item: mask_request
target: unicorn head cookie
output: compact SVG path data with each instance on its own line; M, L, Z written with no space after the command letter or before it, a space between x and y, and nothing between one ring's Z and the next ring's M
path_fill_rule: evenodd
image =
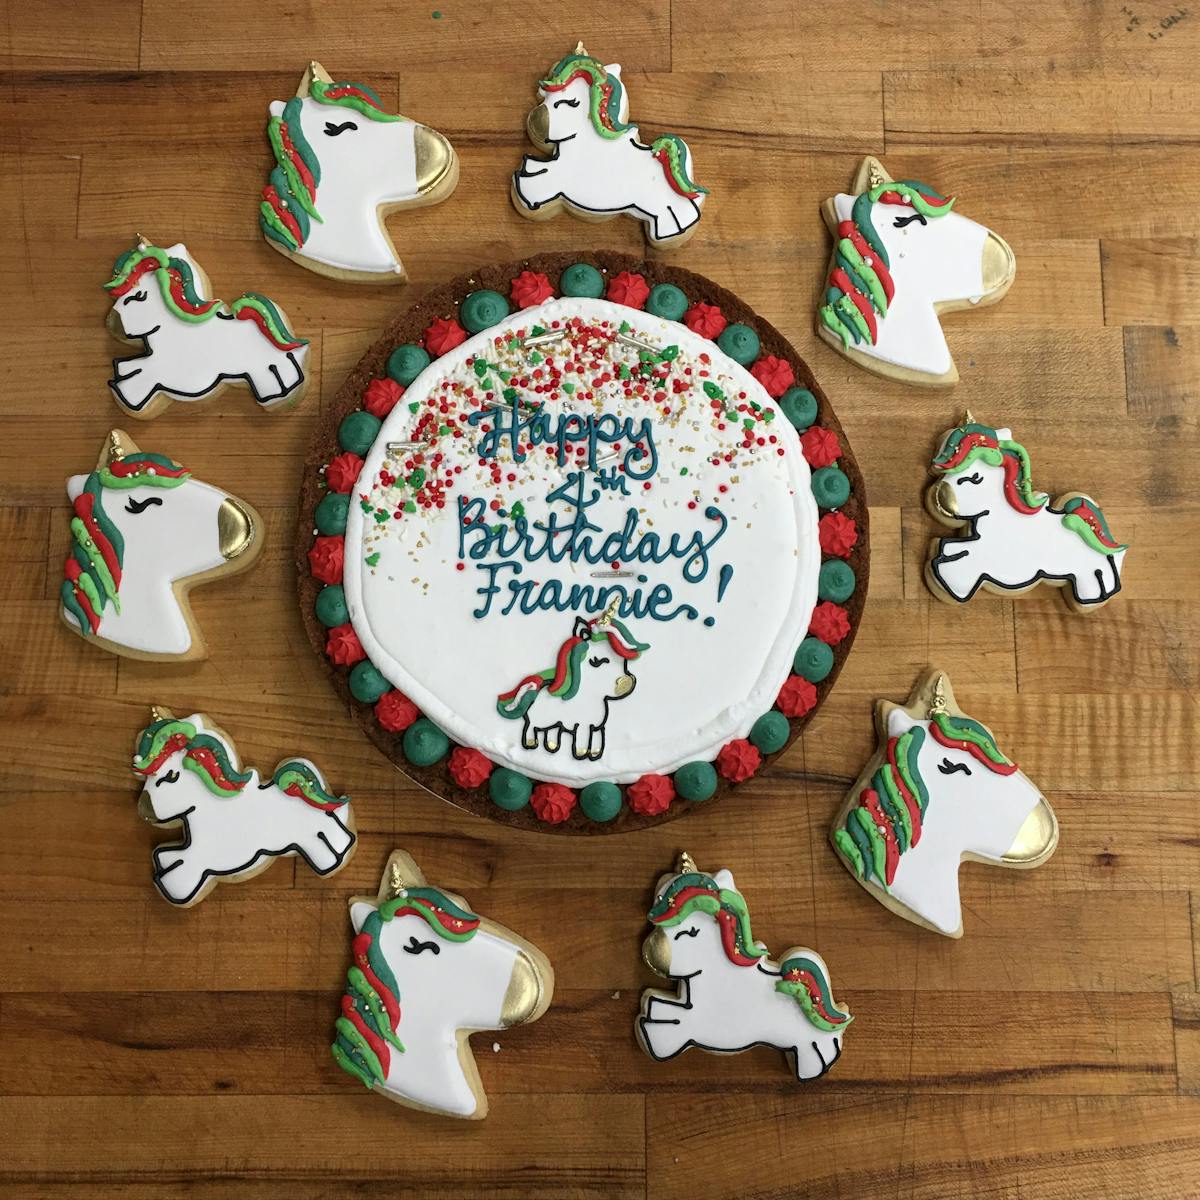
M542 953L515 933L470 911L465 900L428 884L410 855L397 850L390 856L377 897L357 897L350 902L354 951L331 1048L337 1065L367 1087L406 1106L452 1116L481 1120L489 1107L467 1037L473 1031L505 1029L537 1020L549 1007L554 985L553 969Z
M648 919L655 929L644 942L643 957L655 973L680 982L677 991L645 990L635 1029L639 1043L654 1060L667 1061L693 1046L716 1053L736 1053L762 1043L783 1050L798 1080L813 1080L828 1071L841 1055L845 1033L854 1018L832 999L829 972L822 957L806 947L792 947L773 961L764 945L753 938L747 905L728 870L702 873L685 852L676 871L659 878Z
M72 505L71 544L60 589L60 612L67 626L90 642L121 656L157 659L196 659L207 655L203 640L186 598L193 584L247 569L256 560L263 542L261 517L248 504L214 486L195 479L189 470L162 454L142 452L124 431L112 430L91 473L70 477L66 488Z
M628 121L628 99L617 64L605 65L578 45L575 52L561 59L539 84L539 104L528 118L529 139L550 158L526 157L512 179L511 196L520 214L538 220L556 216L564 207L583 220L600 221L624 212L643 221L649 243L662 249L682 245L695 231L708 191L692 181L691 150L682 138L668 133L647 144L640 141L637 127Z
M849 194L836 195L822 204L822 214L834 241L827 283L816 317L817 334L847 358L870 371L910 383L936 386L954 384L959 378L939 322L941 313L994 303L1005 295L1015 276L1015 258L1008 244L997 234L958 212L956 201L917 181L893 181L876 158L864 157Z
M261 194L258 220L269 245L313 272L341 280L372 283L405 282L406 273L382 220L392 211L435 204L451 195L458 181L458 160L449 142L437 131L386 110L379 96L364 83L336 82L314 61L304 73L295 98L270 103L267 133L276 163Z
M921 679L905 707L882 699L875 710L880 747L851 790L830 834L836 853L862 886L887 908L910 921L948 936L960 937L963 931L958 879L960 861L968 859L1002 867L1034 868L1048 860L1058 843L1058 825L1052 808L1037 788L1001 750L990 730L958 709L948 677L941 671L931 671Z

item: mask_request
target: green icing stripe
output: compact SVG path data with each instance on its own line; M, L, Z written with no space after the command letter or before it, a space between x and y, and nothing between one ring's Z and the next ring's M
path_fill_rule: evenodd
M74 585L68 580L64 580L60 587L60 596L64 609L76 619L84 636L90 636L92 632L91 625L83 609L79 604L76 598Z
M359 1058L353 1047L343 1040L340 1036L331 1046L331 1052L332 1056L342 1070L360 1080L369 1090L373 1089L376 1081L371 1077L366 1063Z
M366 1040L350 1020L344 1016L339 1016L335 1021L335 1028L350 1044L357 1053L366 1063L371 1072L379 1082L383 1082L386 1074L377 1056Z
M850 349L850 335L846 328L835 316L831 305L825 304L820 307L818 311L819 318L823 324L840 338L845 349Z
M290 199L294 199L304 210L314 217L318 215L314 202L282 140L282 132L287 114L285 109L285 118L274 117L268 123L268 138L277 162L287 181L287 192Z
M379 1036L403 1052L404 1046L393 1030L389 1016L384 1008L380 997L359 967L351 965L347 975L348 983L355 995L366 1007L367 1011L364 1015L364 1020L369 1013L370 1023Z
M102 611L104 603L91 576L85 573L80 575L77 585L87 598L93 609L99 615Z
M858 850L860 859L862 863L862 878L869 880L874 873L873 868L873 856L869 837L863 832L854 816L856 809L851 812L847 819L846 831Z
M851 815L868 839L871 851L872 868L879 881L880 885L886 889L886 842L876 827L871 815L865 808L860 806L854 809Z
M312 79L310 93L317 102L323 104L351 108L374 121L388 123L407 120L402 115L389 113L358 96L348 95L333 97L329 95L329 91L344 88L354 88L362 92L377 104L381 104L378 95L367 85L345 81L338 81L327 83L318 79Z
M361 930L370 936L371 940L367 950L368 964L376 978L399 1000L399 985L379 945L379 940L382 930L383 918L379 910L375 910L367 918Z
M856 341L866 341L869 345L872 341L869 327L858 308L849 297L841 293L833 304L835 313L844 321L848 321L856 335Z
M845 829L837 829L834 834L834 841L840 851L850 862L859 878L863 878L864 870L863 858L857 846Z
M299 245L294 236L280 220L271 204L264 200L260 202L260 224L265 236L291 250L299 249Z
M902 780L910 794L916 799L920 813L924 816L929 800L929 793L919 770L918 754L926 736L923 728L915 726L898 739L896 747L896 756L897 768Z
M256 293L247 293L231 304L231 311L236 314L243 309L249 308L258 312L263 318L273 340L287 343L293 346L307 345L309 340L298 338L288 329L275 305L266 297Z
M879 796L884 810L891 819L893 828L898 835L897 839L899 852L903 854L912 843L912 828L910 815L898 788L890 765L886 764L875 773L874 785Z
M154 723L146 728L139 739L137 767L143 768L158 757L166 743L175 735L181 733L190 740L196 733L196 726L190 722L168 718Z
M1078 535L1088 547L1101 554L1106 556L1117 552L1125 547L1111 548L1103 543L1092 528L1085 520L1074 513L1067 513L1062 518L1063 526Z
M87 567L91 574L86 573L80 577L81 581L85 579L92 583L92 575L103 589L106 597L113 600L116 610L121 611L116 584L102 555L94 543L81 518L75 516L70 523L71 531L78 544L79 549L87 559ZM100 613L100 607L95 610Z
M998 764L1008 766L1012 763L999 749L991 735L984 726L969 718L953 718L944 714L935 714L934 719L943 733L952 738L969 742L979 747L988 759Z
M886 315L887 311L886 295L875 271L867 265L849 238L843 238L838 245L838 257L844 268L856 283L863 294L869 294L876 309L881 315Z

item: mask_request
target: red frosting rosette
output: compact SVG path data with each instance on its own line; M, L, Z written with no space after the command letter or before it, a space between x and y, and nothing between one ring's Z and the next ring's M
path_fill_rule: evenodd
M796 382L793 368L787 361L772 355L765 355L756 360L749 371L772 398L778 398Z
M364 465L364 460L359 456L351 452L345 452L333 458L326 467L325 480L331 492L343 494L351 492Z
M641 815L659 815L667 811L675 796L675 788L669 776L657 774L646 774L626 788L626 797L631 810Z
M623 271L610 278L605 296L610 300L639 310L643 308L649 295L650 289L644 278L639 274Z
M850 633L850 623L845 608L828 601L817 604L810 621L809 632L829 645L838 645Z
M478 751L472 748L460 746L455 748L449 758L448 769L452 778L457 785L467 790L479 787L486 782L493 770L493 763Z
M746 739L735 739L724 746L717 755L716 766L719 773L728 780L735 783L743 782L753 776L761 764L762 759L759 750Z
M344 537L335 535L316 536L308 552L308 558L311 574L323 584L336 584L342 580L344 565Z
M577 800L576 793L563 785L543 781L533 788L530 799L530 805L539 819L548 824L560 824L568 818L575 807Z
M804 432L800 438L801 446L806 459L811 468L817 469L833 465L841 453L840 442L836 433L830 430L814 425Z
M820 547L823 553L839 557L847 557L857 543L858 533L856 522L841 512L827 513L819 522L819 537Z
M365 652L353 627L349 622L329 630L325 648L326 655L335 664L341 666L350 666L366 658Z
M389 414L403 394L405 389L393 379L384 377L371 380L364 391L364 409L381 420Z
M521 272L511 283L511 299L518 308L527 308L541 303L554 295L554 288L545 274L527 270Z
M812 710L817 701L817 690L811 682L799 675L793 674L784 683L777 698L776 706L783 715L791 719L802 717Z
M377 721L386 732L393 733L401 732L413 724L420 714L416 705L400 691L394 689L385 693L375 704L374 713Z
M728 323L718 306L698 302L686 311L683 318L684 324L693 332L700 336L715 340L725 328Z
M424 335L425 347L433 357L439 357L464 342L467 337L466 331L456 319L435 318L427 328Z

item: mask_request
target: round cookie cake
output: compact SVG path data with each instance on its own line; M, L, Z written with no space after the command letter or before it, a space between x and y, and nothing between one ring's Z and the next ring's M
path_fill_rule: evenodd
M546 255L479 271L431 292L395 321L353 371L318 430L304 475L297 540L301 606L309 637L367 734L403 771L446 800L511 825L580 833L634 829L669 819L746 783L791 742L828 692L849 650L866 595L869 555L863 482L840 426L807 367L777 331L732 294L690 272L617 254Z

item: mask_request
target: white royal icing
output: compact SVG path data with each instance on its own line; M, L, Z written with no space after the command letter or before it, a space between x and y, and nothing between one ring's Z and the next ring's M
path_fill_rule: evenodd
M519 208L532 213L559 199L582 214L629 214L644 222L648 239L656 245L668 245L689 231L700 219L706 193L683 194L672 185L670 172L655 155L655 145L641 143L636 125L612 139L598 133L590 118L593 86L586 77L578 77L559 90L538 89L547 120L545 141L554 152L549 160L527 155L513 178L513 192ZM620 83L620 65L612 64L602 67L621 89L616 121L623 125L628 119L628 94ZM694 180L690 148L678 139L684 176Z
M289 399L304 384L309 345L283 350L262 332L254 320L234 318L228 305L220 305L213 315L201 321L182 320L167 304L153 274L147 274L133 291L114 299L111 315L124 339L143 342L143 354L113 360L114 375L109 385L122 409L139 414L159 393L180 402L203 400L225 384L246 384L262 407L271 409ZM205 293L204 274L183 244L175 244L166 253L189 264L195 274L195 290L202 300L212 298Z
M693 1046L714 1052L735 1053L757 1045L769 1045L785 1052L799 1080L815 1079L829 1070L841 1055L845 1033L853 1018L833 1004L827 1011L838 1023L832 1031L814 1025L795 996L777 990L783 963L800 958L819 973L827 991L830 983L827 965L816 952L800 946L788 950L776 961L767 956L764 943L755 941L752 948L762 954L751 966L733 962L724 949L718 917L697 907L677 923L660 925L648 938L646 955L655 970L679 981L678 991L645 990L636 1029L640 1044L651 1057L662 1062ZM731 872L721 869L710 878L722 893L737 891ZM672 875L657 890L656 901L679 876Z
M182 841L158 845L153 852L155 885L166 900L181 906L197 902L221 879L256 873L277 857L301 856L318 875L331 875L347 863L356 841L349 802L327 811L285 791L253 770L241 791L228 796L213 795L197 771L185 765L187 746L172 753L148 776L136 769L144 784L140 812L155 825L182 826ZM235 771L241 768L235 745L209 725L202 713L183 718L202 736L214 737L221 742ZM323 789L328 790L318 768L307 759L295 758L284 761L301 765L311 771Z
M533 778L576 785L602 779L631 783L645 773L667 773L692 760L708 760L772 706L813 613L820 555L810 475L796 432L752 375L685 326L602 300L558 299L512 316L438 359L418 377L386 419L353 491L345 543L345 594L353 626L373 664L453 739ZM482 534L464 531L460 560L459 499L509 509L520 501L531 531L553 518L561 524L575 511L563 498L548 503L547 495L578 477L541 446L518 465L507 453L480 466L481 429L466 424L466 389L482 386L469 361L477 357L534 366L511 335L574 320L602 328L595 342L611 380L591 387L595 398L545 396L549 422L570 418L577 429L599 414L648 426L659 463L647 486L616 472L630 446L597 448L600 472L627 483L629 495L600 490L597 471L583 471L585 486L599 498L587 511L596 543L634 521L633 545L652 532L663 544L714 535L721 521L705 515L715 505L728 527L708 551L707 575L688 583L680 557L654 562L620 561L617 578L608 563L470 557ZM576 617L597 621L614 598L643 599L659 586L671 590L662 614L690 605L696 618L618 614L629 636L648 648L624 661L603 641L586 654L577 695L564 699L541 690L528 711L528 723L499 714L498 697L556 663L559 649L577 630ZM386 447L410 441L432 402L436 424L453 421L463 434L440 433L421 461L441 454L440 475L452 479L444 505L390 519L412 490L382 484L380 469L405 477L413 451ZM633 338L655 348L678 347L660 402L624 396L620 366L638 368L640 351L613 339L623 322ZM563 611L520 612L514 605L556 590L565 598L573 585L595 588L590 604ZM764 445L742 448L743 425L754 413ZM523 570L495 569L495 593L485 597L493 562L519 562ZM723 390L727 399L715 412L704 382ZM540 397L532 378L521 402ZM735 403L747 406L733 421L724 415ZM723 567L732 568L719 600ZM631 470L645 469L645 461L629 458ZM487 524L503 520L488 507Z

